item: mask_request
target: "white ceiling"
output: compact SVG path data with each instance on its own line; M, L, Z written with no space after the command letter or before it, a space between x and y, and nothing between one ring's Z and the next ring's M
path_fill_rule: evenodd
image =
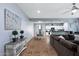
M72 7L72 3L17 3L17 5L18 5L20 9L22 9L23 12L30 18L61 18L65 17L68 18L79 17L79 11L78 11L73 15L71 15L71 12L65 13L64 15L64 12L71 9ZM40 10L40 14L37 13L37 10ZM77 2L76 6L79 7L79 5Z

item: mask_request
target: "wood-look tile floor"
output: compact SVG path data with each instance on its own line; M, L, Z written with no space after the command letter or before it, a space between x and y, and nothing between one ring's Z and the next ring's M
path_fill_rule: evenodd
M38 40L34 38L32 40L28 42L27 47L20 55L21 56L57 56L57 54L54 48L50 46L52 45L49 44L49 38L47 41L47 38L44 38L40 40Z

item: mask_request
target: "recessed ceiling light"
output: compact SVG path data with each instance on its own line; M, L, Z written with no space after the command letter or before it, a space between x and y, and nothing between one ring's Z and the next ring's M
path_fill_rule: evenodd
M40 10L37 10L37 13L40 14Z

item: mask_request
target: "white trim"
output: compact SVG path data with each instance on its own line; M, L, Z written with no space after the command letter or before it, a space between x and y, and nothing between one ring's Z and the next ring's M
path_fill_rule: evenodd
M18 57L22 52L23 51L28 47L24 47L17 55Z

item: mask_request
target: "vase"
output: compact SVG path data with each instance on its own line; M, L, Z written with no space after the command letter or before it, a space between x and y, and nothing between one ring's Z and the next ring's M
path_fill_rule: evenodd
M16 38L12 38L13 42L16 42Z

